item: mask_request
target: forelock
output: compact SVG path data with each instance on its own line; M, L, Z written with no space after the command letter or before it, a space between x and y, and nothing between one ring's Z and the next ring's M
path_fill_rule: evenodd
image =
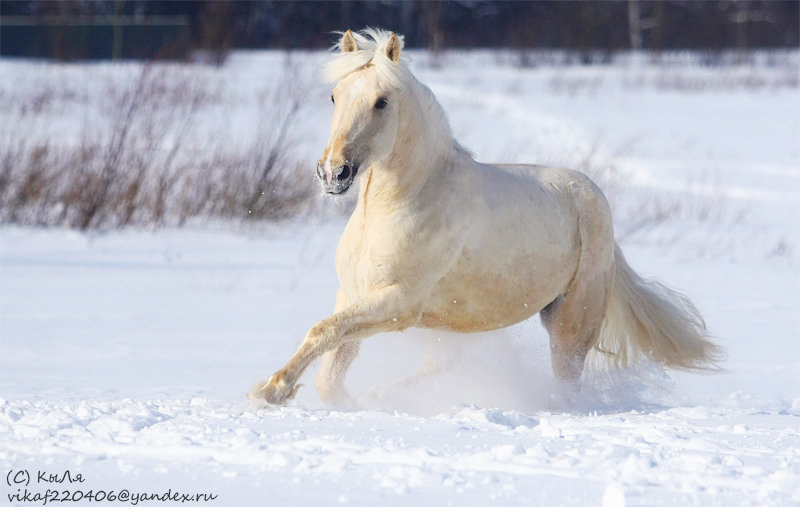
M341 39L332 47L332 51L338 51L338 56L323 66L323 78L329 82L337 82L344 78L348 75L369 65L374 65L380 81L398 89L403 88L409 74L405 55L401 53L401 59L397 64L386 56L386 47L392 32L375 28L369 28L352 34L357 42L357 51L341 52ZM398 36L402 48L404 44L403 36Z

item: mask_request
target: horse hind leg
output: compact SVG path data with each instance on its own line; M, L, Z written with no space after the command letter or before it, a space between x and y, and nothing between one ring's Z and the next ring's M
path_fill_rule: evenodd
M425 354L422 365L413 373L408 377L400 382L399 386L406 388L416 387L421 383L430 379L439 374L453 369L461 362L463 353L463 342L457 340L450 343L448 347L443 351L441 346L437 346L437 344L428 343L426 347Z
M589 351L598 341L605 317L614 279L614 239L610 224L610 213L597 213L600 196L594 195L589 198L589 204L595 212L584 212L579 220L580 252L577 269L565 292L541 311L541 320L550 336L552 366L556 378L569 384L575 389L579 389L586 356Z
M551 303L541 311L541 320L550 336L552 366L555 377L564 382L574 389L578 390L586 356L590 349L597 343L605 316L609 291L609 274L599 274L591 280L576 280L568 291Z

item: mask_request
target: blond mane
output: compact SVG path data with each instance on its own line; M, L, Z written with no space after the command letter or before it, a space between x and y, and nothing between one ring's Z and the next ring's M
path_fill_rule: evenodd
M338 56L323 67L323 78L329 82L337 82L352 73L370 64L374 65L380 79L384 82L399 89L403 88L410 75L407 65L405 56L401 56L401 61L397 63L392 62L386 55L386 46L393 32L375 28L368 28L361 31L352 33L357 43L357 51L341 52L341 40L332 47L332 51L338 51ZM402 48L405 40L402 36L398 36Z

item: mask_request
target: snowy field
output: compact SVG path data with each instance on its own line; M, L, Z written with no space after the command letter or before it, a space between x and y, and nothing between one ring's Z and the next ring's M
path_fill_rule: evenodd
M510 54L445 54L438 68L418 53L411 68L436 94L447 111L457 138L483 161L563 163L590 171L610 194L617 217L617 233L630 264L642 275L656 277L692 297L726 354L725 373L703 376L665 371L651 364L615 373L587 372L582 399L567 407L554 396L546 334L536 318L507 330L471 336L413 330L370 338L353 368L347 385L361 406L357 411L330 410L321 403L312 387L317 365L311 365L297 398L285 408L268 408L246 399L248 389L284 364L308 328L331 311L337 286L332 257L345 221L335 214L276 224L195 223L184 228L87 233L0 226L0 462L3 478L1 505L44 505L46 492L92 503L173 504L189 501L218 506L327 505L799 505L800 499L800 96L797 53L773 61L763 55L747 65L708 67L678 56L658 67L644 58L626 58L610 65L516 67ZM130 72L130 65L50 66L1 60L3 98L50 72L91 84L93 76ZM274 53L236 53L223 69L202 71L240 92L258 86L284 58ZM327 139L327 85L317 84L310 95L320 106L304 109L297 156L308 161L309 174ZM419 366L427 349L449 367L414 386L401 382ZM227 111L241 133L259 127L245 99ZM65 110L47 135L68 139L70 121L97 113ZM323 54L296 55L301 68L315 68Z

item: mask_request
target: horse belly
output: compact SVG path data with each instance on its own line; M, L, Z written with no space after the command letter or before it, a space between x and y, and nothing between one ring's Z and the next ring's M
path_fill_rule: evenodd
M462 332L474 332L494 330L515 324L533 316L564 292L577 266L577 255L570 252L564 252L556 259L546 255L529 255L494 264L475 263L465 259L436 285L428 305L424 309L420 323L422 327L445 329Z

